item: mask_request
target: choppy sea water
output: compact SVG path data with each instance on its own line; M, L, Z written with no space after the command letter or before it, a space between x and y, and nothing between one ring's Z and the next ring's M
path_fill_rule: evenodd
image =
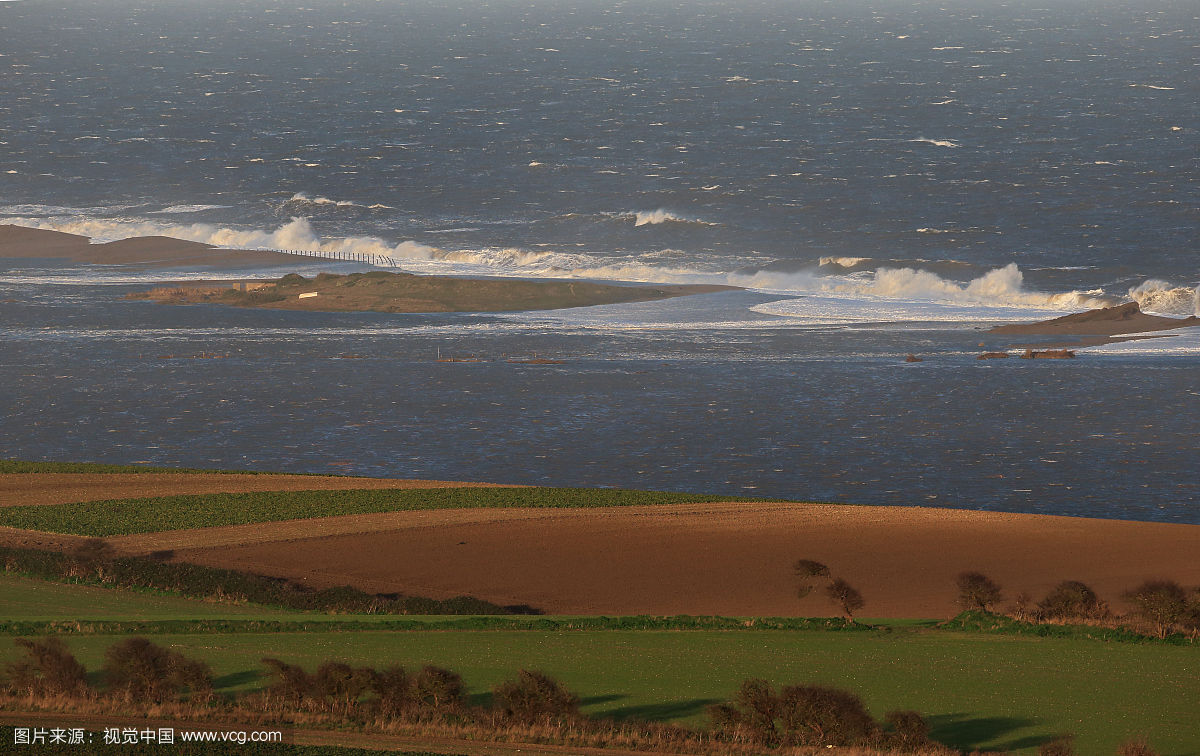
M991 323L1044 318L1133 295L1147 310L1182 315L1197 310L1200 197L1197 121L1200 14L1192 3L973 3L683 2L546 4L401 2L156 4L79 0L0 5L0 220L87 234L101 240L158 232L227 246L371 252L417 272L734 283L750 290L636 305L514 315L349 315L161 307L119 298L150 279L212 276L210 271L145 272L34 261L0 261L0 456L696 490L882 504L913 504L1200 522L1195 457L1200 334L1089 349L1076 362L974 361ZM510 363L536 356L562 364Z

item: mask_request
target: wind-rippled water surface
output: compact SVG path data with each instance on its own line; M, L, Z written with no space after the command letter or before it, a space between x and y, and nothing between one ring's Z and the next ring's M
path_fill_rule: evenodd
M507 315L351 315L158 306L119 298L152 280L212 277L213 271L153 272L11 260L0 265L0 456L670 489L888 504L915 504L1200 522L1195 453L1200 334L1085 350L1077 361L975 361L989 324L1044 318L1133 297L1149 312L1190 315L1198 306L1200 14L1194 3L794 2L400 2L289 3L272 0L148 4L126 0L0 3L0 220L110 239L160 233L224 246L381 254L406 270L431 273L740 284L750 290L615 307Z

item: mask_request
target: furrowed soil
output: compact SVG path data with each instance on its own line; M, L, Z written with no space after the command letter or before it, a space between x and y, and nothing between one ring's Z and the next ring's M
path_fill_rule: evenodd
M173 548L180 560L291 578L315 587L353 585L372 592L396 592L442 598L465 594L504 604L527 604L553 614L784 616L829 614L834 611L819 589L801 601L791 565L799 558L820 560L861 591L866 601L862 617L945 618L956 614L954 576L969 569L986 573L1005 587L1008 601L1023 591L1040 598L1062 580L1081 580L1119 607L1118 595L1149 578L1170 578L1187 585L1200 584L1200 526L918 508L764 503L705 503L594 509L506 509L397 512L118 537L111 541L122 550L140 553Z

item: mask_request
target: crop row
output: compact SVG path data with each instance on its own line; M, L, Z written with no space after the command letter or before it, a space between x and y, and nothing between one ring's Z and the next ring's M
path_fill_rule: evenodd
M24 529L98 537L334 516L412 510L476 508L527 508L608 507L717 501L729 498L707 495L604 489L538 488L442 488L422 489L280 491L171 496L65 504L17 506L0 509L0 525Z

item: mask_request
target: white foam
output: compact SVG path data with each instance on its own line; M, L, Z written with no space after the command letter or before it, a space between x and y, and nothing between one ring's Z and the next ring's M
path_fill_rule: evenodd
M871 258L863 257L821 257L819 261L819 265L824 266L835 266L845 268L852 268L871 260Z
M342 207L356 207L360 206L358 203L347 200L336 200L321 196L314 197L302 192L297 192L284 204L303 204L320 205ZM307 165L315 166L318 164L304 164Z
M1160 279L1149 279L1128 291L1129 297L1138 303L1143 312L1167 315L1200 315L1200 285L1194 288L1175 286L1168 282Z
M217 205L191 204L189 205L173 205L163 209L155 211L151 211L152 214L183 214L199 212L215 209L219 209L232 207L228 205Z
M1084 348L1080 350L1089 354L1096 354L1126 356L1193 356L1200 355L1200 326L1156 333L1153 338L1140 339Z
M747 276L730 276L730 282L769 292L795 292L805 294L799 299L768 303L751 308L758 312L805 319L816 322L878 322L898 320L967 321L1020 320L1057 316L1065 312L1110 305L1113 301L1102 297L1102 292L1072 292L1054 293L1030 291L1023 288L1023 275L1014 263L964 283L943 278L932 272L908 268L880 268L870 275L822 276L807 272L785 274L762 272Z
M619 213L619 217L635 219L635 227L651 225L657 225L665 223L693 223L703 225L716 225L703 220L684 217L662 208L654 210L644 211L634 211Z
M925 143L940 147L957 148L962 146L953 140L940 139L936 139L921 137L919 138L909 140L910 142L919 143Z

